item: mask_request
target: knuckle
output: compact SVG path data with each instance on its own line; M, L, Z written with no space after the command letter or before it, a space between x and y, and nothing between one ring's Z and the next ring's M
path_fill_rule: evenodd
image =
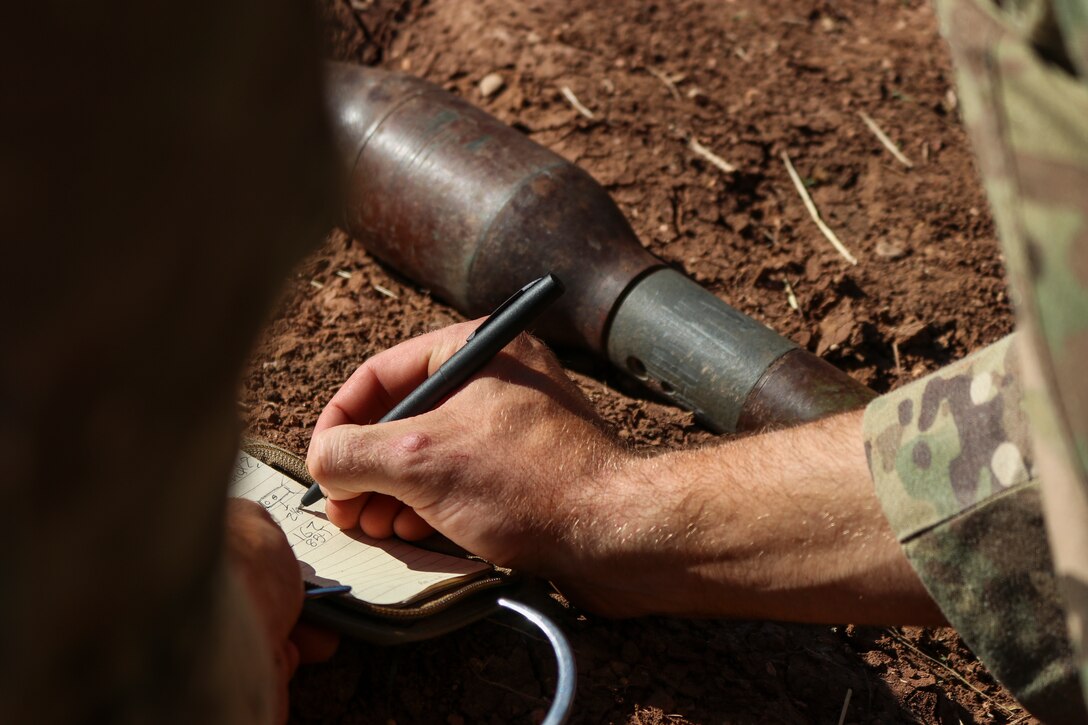
M426 465L433 442L428 434L418 431L411 431L396 436L390 439L387 446L386 455L387 464L391 472L401 475L407 475L417 472Z
M312 439L307 453L306 462L308 471L313 478L319 482L326 476L327 470L327 465L325 462L325 445L324 440L326 436L323 434L317 434Z
M323 432L315 436L311 443L310 449L307 457L307 466L311 475L316 480L323 483L335 480L356 466L350 455L351 447L345 434L344 425Z
M532 357L539 355L543 346L541 342L527 333L520 333L512 342L509 349L517 357L523 359Z
M400 436L393 441L394 447L406 455L411 455L422 451L429 447L431 442L429 436L424 432L413 431Z
M523 332L517 335L512 341L510 345L510 350L517 352L524 352L531 349L531 344L528 335Z

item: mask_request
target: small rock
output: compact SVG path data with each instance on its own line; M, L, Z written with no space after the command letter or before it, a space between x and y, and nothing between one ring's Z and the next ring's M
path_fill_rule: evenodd
M478 91L483 98L488 98L499 92L505 85L505 81L501 75L497 73L491 73L480 80L478 86Z
M906 248L901 244L882 239L877 242L875 250L876 255L883 258L893 260L901 258L906 255Z
M693 87L687 91L687 97L701 107L705 107L709 103L709 98L703 90L697 87Z
M917 320L912 320L898 326L892 330L893 336L896 342L901 345L907 344L921 340L923 333L928 333L928 324Z
M950 88L946 93L942 103L946 110L951 113L958 108L958 98L954 89Z

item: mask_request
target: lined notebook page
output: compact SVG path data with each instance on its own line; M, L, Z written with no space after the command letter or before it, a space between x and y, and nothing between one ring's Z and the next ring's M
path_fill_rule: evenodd
M394 606L408 604L427 595L489 570L487 565L480 562L428 551L397 539L383 540L370 539L359 531L343 532L325 518L323 500L305 509L298 508L305 488L280 472L244 453L237 460L229 495L259 502L284 531L308 582L322 586L342 584L352 586L351 596L376 605Z

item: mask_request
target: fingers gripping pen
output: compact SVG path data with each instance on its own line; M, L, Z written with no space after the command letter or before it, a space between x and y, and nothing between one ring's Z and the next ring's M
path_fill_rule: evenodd
M540 313L563 293L563 285L556 276L549 274L527 284L498 307L467 339L466 343L421 384L377 422L382 423L405 419L427 412L436 406L446 397L455 391L492 359L519 334L525 330ZM302 497L302 506L312 505L323 496L320 487L315 484Z

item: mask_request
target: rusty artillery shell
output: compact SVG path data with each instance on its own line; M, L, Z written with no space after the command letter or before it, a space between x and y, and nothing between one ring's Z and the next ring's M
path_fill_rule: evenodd
M586 172L460 98L418 78L371 68L331 63L327 84L349 186L343 223L376 257L431 290L469 316L485 315L524 281L551 272L563 280L568 291L538 323L535 331L551 343L587 348L694 411L714 430L725 431L799 422L862 405L873 393L838 370L731 307L645 251L625 218L605 191Z
M344 224L373 254L472 317L488 313L525 281L553 271L568 290L536 327L538 334L558 343L601 351L610 311L632 279L662 263L642 249L628 223L607 194L586 172L458 97L415 77L338 64L331 66L329 88L347 168L348 192Z

